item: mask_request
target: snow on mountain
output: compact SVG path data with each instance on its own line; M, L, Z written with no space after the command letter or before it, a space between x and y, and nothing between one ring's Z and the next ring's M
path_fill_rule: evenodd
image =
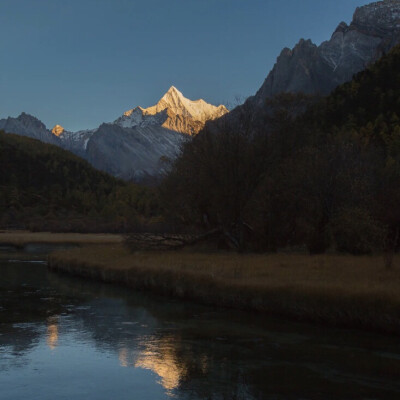
M75 132L67 131L63 130L63 131L59 136L63 144L64 148L84 157L84 154L87 148L87 144L92 136L98 129L90 129L88 130L83 130Z
M201 99L193 101L187 98L177 89L172 86L159 101L156 105L148 108L137 107L125 112L123 116L117 119L114 123L124 128L143 127L151 125L159 125L167 129L190 135L195 135L203 128L206 122L220 117L228 112L225 106L221 105L217 107L208 103Z

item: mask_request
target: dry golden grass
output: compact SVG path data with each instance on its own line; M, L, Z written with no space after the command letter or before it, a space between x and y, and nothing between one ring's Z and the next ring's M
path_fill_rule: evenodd
M90 234L68 233L35 232L23 231L0 231L0 243L9 245L22 246L29 243L44 243L59 244L63 243L80 244L106 244L121 243L123 239L122 235L106 234Z
M212 254L180 252L139 252L132 254L121 245L108 245L74 249L53 253L49 259L49 267L105 281L121 283L139 289L153 290L163 294L200 301L204 303L249 309L282 315L302 320L309 320L325 322L332 324L400 332L400 268L396 268L400 262L400 258L395 258L393 270L386 270L381 256L358 257L343 255L324 255L318 256L279 254L265 255Z

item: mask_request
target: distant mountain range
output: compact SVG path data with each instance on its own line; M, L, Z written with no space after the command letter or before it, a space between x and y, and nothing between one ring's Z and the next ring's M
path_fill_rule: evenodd
M23 113L16 118L9 118L0 120L0 128L6 132L13 133L38 139L44 142L57 145L78 155L89 161L94 167L126 180L142 181L158 175L163 168L163 159L168 158L174 158L179 150L180 146L186 138L196 134L202 129L207 121L218 118L228 112L225 106L221 105L217 107L207 103L203 100L192 101L184 97L182 93L172 86L156 105L148 108L137 107L126 112L112 123L103 123L96 129L73 132L66 131L61 125L57 125L50 131L43 123L33 116Z
M9 117L5 119L0 119L0 129L8 133L15 133L19 135L24 136L30 137L44 142L61 146L61 142L58 137L54 136L46 127L41 121L34 117L23 112L16 118Z
M104 123L95 129L76 132L65 131L60 125L56 125L50 132L40 120L23 112L19 117L0 120L0 129L9 132L31 137L60 146L84 158L97 168L124 179L140 181L156 176L164 169L162 161L166 158L175 158L183 142L200 131L208 121L224 116L229 111L223 106L213 106L201 100L193 101L186 98L175 87L171 87L155 106L147 108L137 107L126 112L112 123ZM356 9L351 24L340 23L330 39L317 46L309 40L301 39L293 49L284 48L275 65L256 94L246 101L246 105L256 110L263 106L268 98L283 92L302 92L312 94L328 94L339 85L352 79L353 75L363 70L400 42L400 0L387 0L372 3ZM234 122L235 110L225 117ZM241 110L241 105L235 111Z

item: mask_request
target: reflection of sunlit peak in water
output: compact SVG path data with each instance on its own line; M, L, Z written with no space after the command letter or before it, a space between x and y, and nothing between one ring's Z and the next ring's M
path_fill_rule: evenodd
M123 367L128 367L128 352L126 348L121 348L123 349L119 349L119 353L118 356L120 364Z
M59 317L57 316L52 316L47 319L47 333L46 342L48 346L52 351L56 348L58 341L58 325Z
M118 350L120 351L119 352L118 356L120 364L122 367L126 367L133 366L133 364L134 363L130 362L130 357L129 350L126 348L122 348Z
M181 376L181 372L178 366L174 363L169 362L164 359L158 355L151 352L144 352L138 359L135 364L135 367L151 370L160 376L162 385L165 389L170 390L177 388L179 384Z
M164 338L151 343L143 343L145 350L141 352L135 363L135 367L152 370L154 372L161 378L161 384L165 389L170 390L178 388L180 381L186 374L186 370L184 366L177 361L173 350L174 348L171 342L171 338Z

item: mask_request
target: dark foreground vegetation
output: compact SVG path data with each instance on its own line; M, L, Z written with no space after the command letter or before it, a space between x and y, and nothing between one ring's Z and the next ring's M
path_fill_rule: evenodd
M331 248L355 254L364 254L385 250L387 265L391 264L394 252L399 248L400 215L400 47L397 47L377 63L355 77L350 83L342 85L325 99L295 94L283 94L268 101L264 108L255 110L250 101L234 110L229 117L210 124L193 141L186 144L181 155L173 165L163 185L163 203L169 207L170 216L185 224L198 226L205 230L220 229L233 247L240 250L273 251L286 247L305 247L312 253L322 253Z
M116 179L91 167L87 162L60 148L25 137L0 132L0 229L29 229L35 231L90 232L124 232L132 229L159 214L155 191Z
M400 269L387 270L383 267L381 257L375 256L323 255L316 256L281 254L259 255L239 255L232 253L208 253L179 251L161 252L131 252L121 244L78 248L52 253L49 257L49 268L93 279L120 284L136 289L152 291L156 293L213 305L237 308L304 321L310 321L330 325L374 330L391 333L400 333Z

